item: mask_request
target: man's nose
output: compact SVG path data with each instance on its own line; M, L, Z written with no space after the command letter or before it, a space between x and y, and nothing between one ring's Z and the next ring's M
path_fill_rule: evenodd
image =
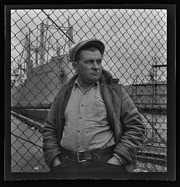
M94 60L93 67L94 69L98 69L100 67L98 63L95 61Z

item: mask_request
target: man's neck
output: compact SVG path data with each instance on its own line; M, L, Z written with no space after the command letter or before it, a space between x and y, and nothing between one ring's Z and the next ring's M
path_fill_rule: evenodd
M81 87L83 91L85 91L89 88L94 84L96 83L85 83L78 79L78 83L80 87Z

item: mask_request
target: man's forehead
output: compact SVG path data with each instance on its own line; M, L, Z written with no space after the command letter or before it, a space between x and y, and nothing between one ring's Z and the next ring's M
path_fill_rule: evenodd
M98 51L100 50L91 51L87 50L83 50L80 52L81 58L85 59L94 58L102 59L102 56L100 52Z

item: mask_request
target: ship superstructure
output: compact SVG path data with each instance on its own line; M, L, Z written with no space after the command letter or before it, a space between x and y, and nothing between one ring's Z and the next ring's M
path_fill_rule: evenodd
M73 69L70 63L68 63L68 56L64 48L66 44L71 48L72 42L68 40L62 47L58 39L54 39L53 45L51 40L52 36L47 34L48 29L50 29L49 25L42 22L40 25L40 39L38 38L35 40L40 40L39 45L34 46L32 45L31 36L32 33L30 29L28 34L26 36L24 44L24 48L21 54L17 69L14 72L11 85L11 107L22 107L35 106L33 107L48 105L51 103L54 96L63 84L71 77L73 73ZM74 37L73 36L72 25L68 24L67 32L70 38Z

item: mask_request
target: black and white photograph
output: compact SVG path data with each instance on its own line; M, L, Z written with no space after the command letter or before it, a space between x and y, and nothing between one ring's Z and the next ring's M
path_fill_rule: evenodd
M66 179L134 179L134 175L139 179L154 179L175 180L175 154L176 146L175 131L176 127L175 120L175 50L175 15L176 6L172 4L168 6L163 5L137 6L125 6L121 5L115 6L52 6L12 5L6 6L5 37L5 62L7 69L6 77L10 83L5 90L7 98L6 109L10 111L6 113L5 134L5 175L4 180L29 179L53 179L57 180Z

